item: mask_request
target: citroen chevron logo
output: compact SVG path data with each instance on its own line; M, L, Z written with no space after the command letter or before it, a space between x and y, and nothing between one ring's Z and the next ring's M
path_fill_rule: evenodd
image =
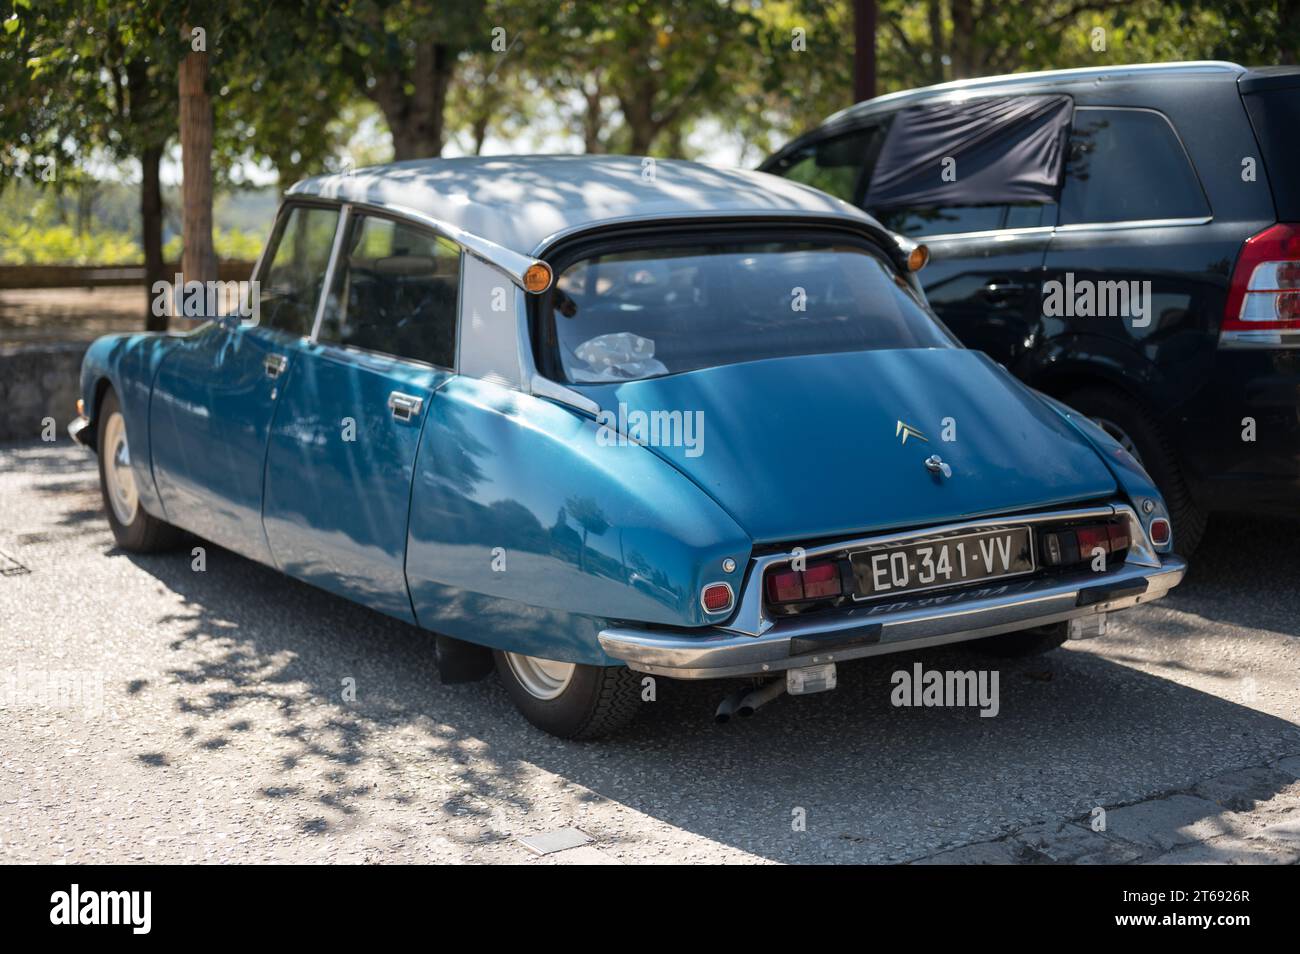
M913 437L923 441L928 442L928 440L922 432L898 419L896 427L896 436L901 436L901 443L905 445L909 437Z

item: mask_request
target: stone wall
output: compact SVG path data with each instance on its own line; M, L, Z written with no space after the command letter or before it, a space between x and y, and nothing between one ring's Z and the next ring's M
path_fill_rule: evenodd
M67 343L0 347L0 441L42 438L43 420L52 417L57 424L57 439L67 440L66 425L76 414L75 405L78 398L81 362L89 342Z

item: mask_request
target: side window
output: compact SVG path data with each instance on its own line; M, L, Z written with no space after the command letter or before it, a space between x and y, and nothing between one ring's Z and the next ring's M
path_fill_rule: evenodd
M304 206L300 206L291 210L276 240L276 245L265 275L260 281L260 324L305 338L311 333L339 217L339 210Z
M1060 224L1100 223L1137 220L1203 217L1211 214L1202 189L1188 158L1172 127L1162 114L1148 110L1079 108L1075 112L1062 189Z
M821 190L849 202L857 202L859 182L865 183L869 179L884 140L885 125L877 125L812 144L785 158L770 170L776 174Z
M458 301L460 248L426 230L389 219L363 215L352 220L322 322L319 340L424 362L446 368L454 368Z
M893 231L906 236L916 237L1052 225L1054 206L1033 203L978 205L883 210L875 213L882 224Z

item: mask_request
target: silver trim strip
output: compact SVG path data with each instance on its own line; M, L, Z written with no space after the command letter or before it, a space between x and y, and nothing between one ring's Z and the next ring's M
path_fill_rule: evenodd
M450 223L401 205L346 201L331 197L290 190L286 195L285 202L300 201L325 205L336 204L353 209L359 213L368 212L405 220L428 229L460 246L466 252L503 272L522 289L525 272L534 264L547 264L539 259L517 253Z
M1300 328L1262 329L1236 330L1221 331L1218 346L1224 349L1291 349L1300 348Z
M1099 223L1075 223L1055 226L1055 232L1104 231L1112 231L1132 229L1189 226L1210 224L1213 220L1212 214L1207 216L1163 219L1129 220Z
M616 627L602 631L598 638L605 653L636 671L682 679L727 678L778 673L790 668L841 661L969 640L1123 609L1162 597L1181 582L1187 567L1182 559L1170 554L1155 568L1126 563L1103 575L1085 571L1062 578L996 584L974 592L904 601L879 607L858 606L845 613L783 622L758 638L714 629L695 634L658 630ZM1080 592L1102 584L1121 590L1146 583L1143 591L1079 606ZM812 639L827 638L826 648L792 654L795 639Z
M964 239L1007 236L1029 236L1041 234L1050 234L1055 231L1055 226L1043 226L1027 227L1008 229L994 229L964 232L948 233L942 233L909 237L912 241L930 244L937 241L960 240Z
M351 215L351 204L343 203L340 207L336 230L323 282L311 332L308 336L308 342L317 343L330 293L332 289L338 261Z

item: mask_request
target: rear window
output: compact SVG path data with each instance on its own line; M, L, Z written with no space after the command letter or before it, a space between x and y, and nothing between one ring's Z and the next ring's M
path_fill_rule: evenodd
M1279 220L1287 222L1300 222L1300 177L1294 174L1295 157L1300 154L1300 85L1264 89L1245 95L1243 99L1262 152L1265 167L1273 193Z
M771 241L681 245L621 251L581 258L563 270L549 299L559 368L570 383L618 382L762 359L803 354L955 346L908 286L882 258L860 245L830 241Z
M1202 217L1211 214L1204 193L1187 155L1169 122L1161 113L1147 110L1108 108L1079 108L1075 112L1061 196L1059 225Z

